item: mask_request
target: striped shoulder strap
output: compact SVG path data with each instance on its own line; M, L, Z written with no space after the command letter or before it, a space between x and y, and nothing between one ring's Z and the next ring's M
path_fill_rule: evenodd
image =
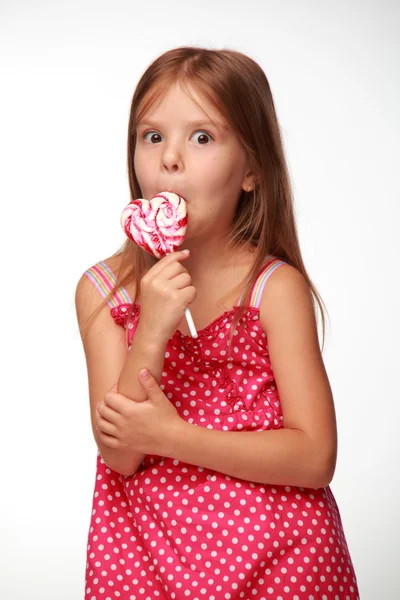
M259 308L261 301L262 294L265 286L269 278L276 269L280 266L286 264L283 260L273 257L275 256L267 255L265 263L260 274L257 278L253 286L252 291L250 297L250 301L249 306Z
M88 277L99 291L103 298L105 298L115 285L119 283L114 273L107 265L104 261L100 261L85 271L84 275ZM112 297L108 301L109 306L112 308L121 304L132 303L132 301L127 291L124 287L120 286L114 293Z

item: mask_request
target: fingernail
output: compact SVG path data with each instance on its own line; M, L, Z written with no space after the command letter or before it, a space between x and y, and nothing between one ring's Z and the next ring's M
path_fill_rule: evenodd
M186 249L182 251L184 255L185 253L187 256L190 252L190 250L188 249Z
M147 369L142 369L140 372L140 378L142 379L146 379L148 377L149 373Z

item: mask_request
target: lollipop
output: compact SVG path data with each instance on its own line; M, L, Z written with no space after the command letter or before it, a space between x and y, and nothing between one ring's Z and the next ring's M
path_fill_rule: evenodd
M121 225L127 237L133 241L146 251L159 259L169 253L177 250L184 241L188 220L186 202L182 197L170 192L160 192L149 201L144 199L137 199L130 202L123 210L120 219ZM185 308L185 314L192 337L197 337L197 332L189 309Z

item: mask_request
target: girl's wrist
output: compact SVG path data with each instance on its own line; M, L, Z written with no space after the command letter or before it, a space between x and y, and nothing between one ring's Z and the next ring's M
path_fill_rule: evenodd
M158 349L162 346L166 346L168 342L169 337L168 339L167 335L155 330L151 327L149 327L143 322L139 320L138 325L135 333L135 337L137 336L145 343L147 343L152 346L156 346Z
M179 454L179 449L185 436L190 435L191 430L189 429L192 425L185 420L181 417L178 417L173 425L168 426L168 432L164 441L162 450L161 455L170 458L177 458Z

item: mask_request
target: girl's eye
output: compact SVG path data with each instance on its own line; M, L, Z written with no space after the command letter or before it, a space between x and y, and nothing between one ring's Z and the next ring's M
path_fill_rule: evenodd
M154 141L154 137L159 138L160 136L160 134L153 132L150 131L143 134L143 136L144 139L147 139L147 137L150 133L151 135L151 139L150 137L151 144L153 139Z
M150 143L157 143L160 141L161 135L156 132L152 131L149 131L143 134L143 139L147 139L147 136L150 135L149 139ZM208 143L207 138L207 137L211 140L213 140L213 137L208 133L204 131L200 130L200 131L195 132L195 134L193 135L200 134L198 140L200 144L204 145Z
M213 140L212 136L208 133L204 131L195 132L195 136L198 133L200 134L200 135L198 139L199 143L204 145L204 141L207 145L207 137Z

